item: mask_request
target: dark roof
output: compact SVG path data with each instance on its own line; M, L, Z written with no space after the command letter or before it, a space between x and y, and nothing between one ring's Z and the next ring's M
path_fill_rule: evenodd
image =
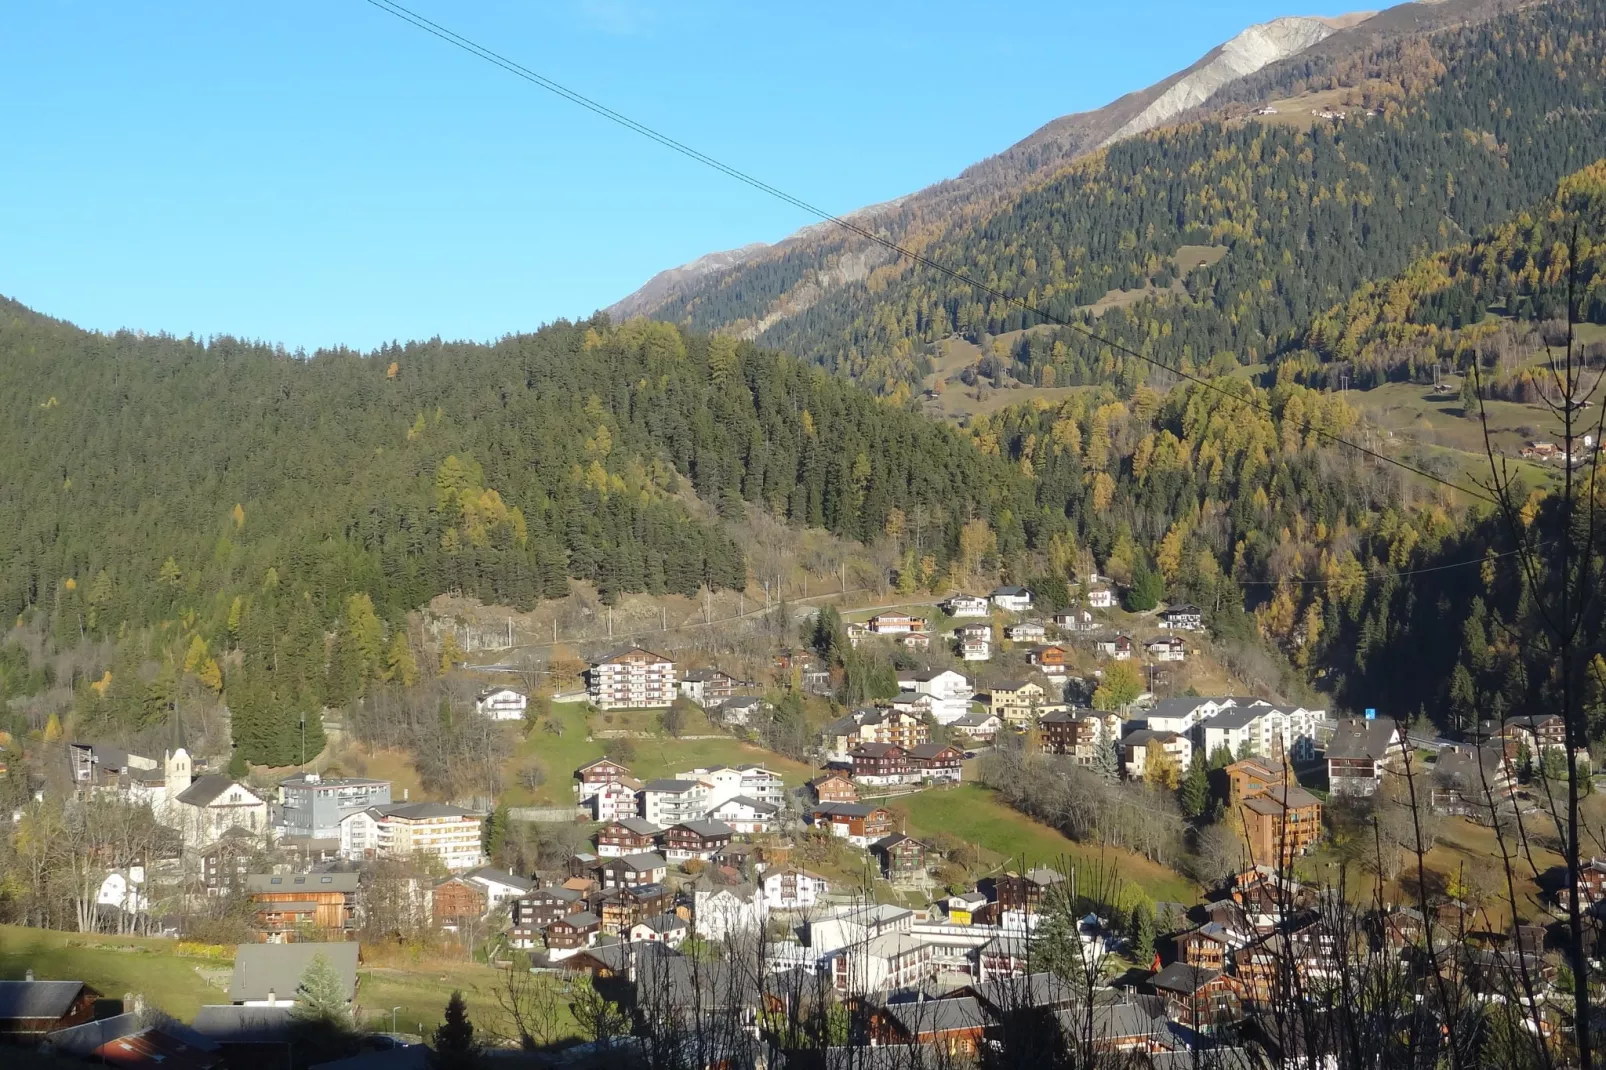
M733 803L744 805L758 812L772 814L778 812L779 806L743 795L739 795L723 801L711 810L717 810L726 805Z
M283 874L250 874L246 876L245 889L248 894L299 892L328 892L355 893L359 886L359 874L352 872Z
M355 995L358 944L351 942L308 943L238 945L229 992L231 1001L264 1000L271 990L279 998L294 999L302 976L316 955L324 955L341 981L348 1000Z
M949 744L937 743L928 743L914 746L908 749L906 753L913 757L920 759L932 759L938 757L943 751L953 751L960 754L959 749Z
M607 860L603 864L605 866L617 864L636 871L647 871L667 868L667 862L662 855L651 852L639 852Z
M991 597L1004 596L1009 596L1030 595L1030 591L1023 587L1010 585L995 588L991 593Z
M636 652L647 654L660 661L667 662L673 660L639 646L631 646L618 647L607 651L597 657L592 664L603 664L617 659L625 655Z
M906 842L912 843L924 849L927 845L913 837L900 833L881 838L871 844L871 850L884 852Z
M425 1044L409 1044L360 1054L323 1063L312 1064L308 1070L425 1070L430 1065L429 1058L432 1050Z
M1376 761L1382 760L1388 752L1398 731L1397 723L1388 717L1369 720L1357 718L1346 718L1339 721L1337 728L1328 744L1326 754L1327 758L1370 758Z
M649 792L680 793L692 790L698 786L698 782L671 778L661 778L648 781L641 790Z
M1284 784L1274 786L1245 800L1244 804L1257 813L1275 815L1281 814L1284 808L1300 809L1320 804L1319 800L1313 795L1296 785L1291 786Z
M1202 612L1199 607L1189 604L1184 603L1176 606L1172 606L1163 611L1162 615L1184 614L1193 615L1201 615Z
M551 923L548 928L561 925L578 929L583 929L601 925L601 920L599 916L589 911L583 911L566 915Z
M1186 716L1196 710L1205 703L1210 700L1198 697L1172 697L1160 699L1149 710L1149 717L1162 717L1166 718Z
M662 827L654 823L641 818L630 817L617 819L609 824L619 826L637 835L653 836L663 831ZM606 829L608 825L602 827Z
M701 820L696 820L679 823L676 827L683 828L702 838L729 837L735 835L735 830L729 825L721 821Z
M192 1035L183 1039L164 1030L146 1029L132 1034L108 1040L93 1053L94 1061L125 1070L140 1068L167 1070L208 1070L222 1062L216 1044ZM199 1040L201 1045L193 1044L191 1040Z
M226 1043L288 1042L291 1006L287 1005L269 1007L261 1006L206 1005L199 1008L193 1024L194 1031L215 1042ZM289 947L298 945L260 945Z
M637 923L638 925L644 925L658 933L665 933L679 929L688 928L686 921L673 914L664 913Z
M878 757L884 757L894 752L903 751L897 745L888 743L864 743L857 747L851 752L853 756Z
M1148 983L1156 989L1187 994L1192 994L1219 976L1219 972L1208 968L1192 966L1181 962L1174 962L1152 976Z
M127 1012L106 1018L94 1020L47 1033L45 1038L54 1054L86 1058L104 1043L140 1032L143 1027L138 1014Z
M189 787L177 796L178 802L196 806L204 806L208 805L228 790L236 785L236 781L224 775L205 775L195 779ZM253 798L257 798L253 792Z
M821 803L814 807L814 813L829 816L858 817L867 817L877 809L874 805L864 803Z
M412 820L441 817L459 817L471 815L475 812L451 805L433 802L405 802L380 805L374 808L386 816L393 816L408 820Z
M59 1019L67 1013L84 989L82 981L6 980L0 982L0 1020L31 1019Z
M972 996L958 997L888 1005L886 1014L905 1028L912 1035L916 1035L983 1028L988 1022L988 1015L978 1000Z

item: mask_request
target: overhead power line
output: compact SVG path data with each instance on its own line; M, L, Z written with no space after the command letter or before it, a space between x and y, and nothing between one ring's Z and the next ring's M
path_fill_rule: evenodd
M896 255L1036 316L1044 321L1076 332L1094 342L1277 418L1277 413L1270 405L1240 396L1211 380L1190 373L1098 333L1082 324L1064 319L1021 298L991 286L963 272L904 247L865 226L832 213L604 105L415 12L393 0L365 0L370 4L437 38L671 150L890 251ZM1499 503L1482 489L1472 490L1419 467L1313 425L1308 419L1301 429L1324 440L1491 504Z

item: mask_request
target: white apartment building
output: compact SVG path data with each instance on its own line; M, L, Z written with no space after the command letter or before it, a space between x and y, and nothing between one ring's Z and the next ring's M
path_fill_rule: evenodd
M639 816L647 821L662 827L702 819L708 808L708 786L698 779L666 779L648 781L638 794Z
M445 804L425 802L411 802L377 806L348 815L340 821L341 856L354 859L367 857L408 859L421 854L435 856L449 871L458 872L484 866L485 860L482 849L483 815Z
M626 647L608 653L592 664L588 676L588 693L591 702L602 710L666 707L672 704L678 693L674 661L639 647Z
M970 712L970 703L974 693L970 680L962 674L953 670L939 670L932 672L900 672L898 677L899 687L931 698L930 712L935 720L942 725L950 724Z
M813 908L822 896L829 892L829 883L827 879L804 870L789 867L765 874L760 883L764 900L770 910L799 910Z
M695 769L676 773L674 779L681 782L698 782L705 786L703 808L708 810L739 796L768 804L778 808L784 805L785 787L780 776L761 765L749 764L737 767L721 766Z

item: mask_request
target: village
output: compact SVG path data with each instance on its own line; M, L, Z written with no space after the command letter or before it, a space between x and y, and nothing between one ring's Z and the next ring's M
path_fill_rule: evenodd
M1522 769L1566 750L1560 718L1519 718L1481 726L1465 740L1423 740L1405 723L1373 712L1353 717L1254 697L1128 694L1111 710L1075 702L1116 665L1142 663L1152 678L1185 659L1207 623L1197 606L1172 605L1153 612L1147 641L1105 626L1115 591L1095 579L1078 606L1040 618L1025 587L951 596L941 605L953 629L941 635L911 612L881 612L844 626L848 643L925 651L947 643L954 667L897 671L897 696L848 709L816 732L812 776L799 785L763 761L676 769L666 776L636 777L625 746L571 769L570 803L529 816L584 831L585 842L553 864L514 872L493 863L495 809L413 798L384 778L295 771L268 792L202 766L182 747L151 758L97 742L71 741L59 750L77 806L112 801L150 808L161 838L89 876L90 928L131 931L128 918L152 918L154 888L180 885L182 902L239 906L250 939L236 950L227 1000L203 1006L192 1022L152 1026L142 1015L93 1012L108 1002L82 977L0 981L0 1038L133 1067L170 1063L176 1043L204 1068L291 1043L293 1013L312 955L326 955L355 1009L364 932L431 931L469 958L606 987L641 1026L649 971L687 969L711 955L749 963L743 982L722 996L741 1003L742 1034L756 1042L765 1031L763 1009L803 983L863 1017L870 1045L975 1054L1001 1024L1003 987L1049 1016L1093 1004L1096 1050L1166 1056L1212 1052L1225 1066L1286 1043L1263 1020L1293 977L1310 986L1333 980L1357 947L1405 964L1427 939L1461 946L1473 990L1498 999L1516 968L1539 979L1538 1001L1555 981L1542 926L1522 923L1482 941L1466 939L1470 907L1444 896L1429 915L1410 902L1343 904L1308 861L1331 837L1330 806L1410 786L1434 813L1494 821L1523 810ZM1024 859L960 884L941 844L907 830L898 801L965 785L999 748L1027 749L1054 762L1166 791L1203 763L1238 843L1239 866L1193 901L1131 904L1118 868L1101 876L1074 860ZM735 733L772 714L773 692L712 665L686 667L639 645L598 652L579 694L556 697L601 713L663 710L686 700ZM492 684L476 694L477 715L523 727L533 699L517 688ZM774 671L811 694L831 691L831 673L813 652L782 651ZM998 657L1006 643L1027 672L978 691L966 668ZM1593 863L1577 891L1592 907L1606 900L1606 864ZM1066 929L1087 981L1079 992L1064 982ZM1067 671L1078 650L1104 667L1088 682ZM157 926L178 937L196 910L182 909Z

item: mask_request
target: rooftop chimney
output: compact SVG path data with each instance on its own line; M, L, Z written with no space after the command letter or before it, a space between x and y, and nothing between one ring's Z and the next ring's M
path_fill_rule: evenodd
M28 982L33 982L35 978L33 969L31 967L26 970L24 980Z
M274 989L270 988L267 994L267 1006L274 1006L276 1002L276 993Z
M409 801L410 789L404 787L403 792L403 802Z

